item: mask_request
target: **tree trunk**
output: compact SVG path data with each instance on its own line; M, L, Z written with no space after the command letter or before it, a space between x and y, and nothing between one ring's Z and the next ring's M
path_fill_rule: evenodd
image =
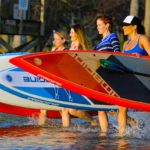
M139 4L139 0L131 0L130 7L130 15L137 16L138 16Z
M145 17L144 21L145 31L147 36L150 37L150 0L146 0L145 7Z
M12 47L15 48L21 45L21 35L14 35L13 38Z
M8 51L4 46L0 44L0 54L3 53L9 52ZM4 34L2 34L1 36L0 34L0 38L1 38L6 42L8 43L8 35Z

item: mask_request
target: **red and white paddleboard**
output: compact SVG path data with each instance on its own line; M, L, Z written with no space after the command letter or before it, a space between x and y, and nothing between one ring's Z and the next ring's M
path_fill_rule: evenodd
M64 52L43 52L32 54L22 56L11 59L10 62L27 71L54 84L68 89L75 92L100 101L108 103L113 104L144 111L150 111L150 57L144 57L138 58L132 55L127 55L120 53L99 52L91 51L66 51Z
M67 97L68 92L66 92L62 89L61 88L57 89L56 86L53 85L48 82L37 77L9 63L9 60L14 57L27 54L27 53L23 52L25 53L15 53L1 54L0 57L0 63L2 64L0 67L0 112L2 113L6 113L18 115L23 116L33 116L38 117L41 109L45 109L48 110L48 117L51 118L59 118L61 117L59 112L61 109L58 105L56 98L59 97L61 98L60 93L64 98L67 102L68 95ZM76 96L82 98L83 101L84 99L83 97L76 94L73 95L76 100ZM95 112L90 112L92 111L88 112L92 115L97 115L97 113ZM52 105L54 101L56 101L56 105ZM60 102L61 104L61 99Z

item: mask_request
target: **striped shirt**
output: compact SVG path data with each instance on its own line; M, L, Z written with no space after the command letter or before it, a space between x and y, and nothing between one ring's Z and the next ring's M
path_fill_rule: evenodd
M120 43L118 38L116 34L114 33L112 33L110 34L101 41L100 42L97 46L96 49L98 51L105 51L116 52L120 52Z

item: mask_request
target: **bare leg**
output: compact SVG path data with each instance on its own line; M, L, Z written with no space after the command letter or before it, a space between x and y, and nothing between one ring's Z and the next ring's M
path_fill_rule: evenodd
M93 119L86 111L84 111L73 109L69 109L69 113L74 116L81 118L90 122L91 122L92 127L93 126L97 126L98 125L97 120Z
M108 131L108 118L106 112L102 111L98 111L98 115L100 127L102 132L105 133L109 132Z
M62 119L62 126L65 127L69 127L70 125L70 115L68 111L70 110L67 108L63 108L61 113Z
M126 126L127 122L127 108L119 106L118 120L118 126L119 134L122 135L125 133Z
M40 114L38 118L38 125L42 126L43 125L45 124L47 116L47 110L40 110Z

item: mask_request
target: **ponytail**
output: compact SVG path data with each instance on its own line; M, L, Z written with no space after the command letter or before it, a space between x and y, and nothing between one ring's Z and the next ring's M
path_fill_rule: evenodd
M137 30L138 34L145 34L145 29L143 25L139 25L138 27L137 25Z

